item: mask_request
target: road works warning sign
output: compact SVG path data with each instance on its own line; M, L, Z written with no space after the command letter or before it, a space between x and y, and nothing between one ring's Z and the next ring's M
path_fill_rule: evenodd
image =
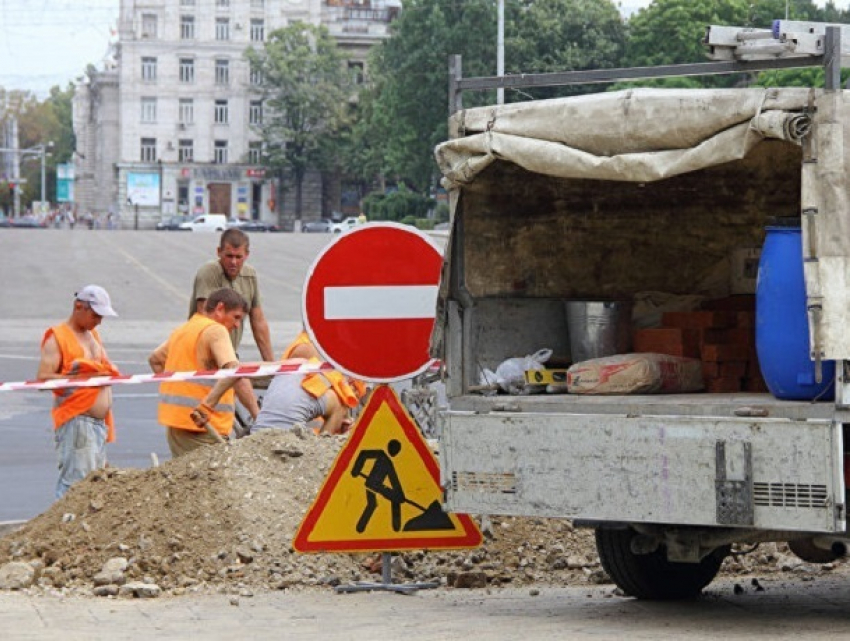
M481 545L482 534L468 515L446 513L442 511L439 468L435 458L422 437L415 423L390 387L383 385L376 387L295 536L292 547L299 552L350 552L472 548Z

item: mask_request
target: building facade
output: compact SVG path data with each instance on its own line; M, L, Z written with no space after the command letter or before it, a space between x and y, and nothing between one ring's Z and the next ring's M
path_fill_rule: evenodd
M78 86L74 102L74 126L77 142L75 190L78 210L116 213L122 227L152 228L160 219L179 214L218 213L274 223L294 219L290 192L277 203L278 183L260 166L261 140L254 127L262 123L264 112L258 78L252 75L244 53L248 47L262 47L269 33L294 21L325 25L337 41L355 78L363 78L368 50L389 35L388 25L398 12L398 0L173 0L121 0L114 64L92 74ZM317 218L338 208L339 190L333 178L312 172L305 182L304 219Z

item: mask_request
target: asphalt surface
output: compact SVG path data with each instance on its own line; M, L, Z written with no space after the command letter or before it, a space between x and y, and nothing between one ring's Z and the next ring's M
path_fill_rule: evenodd
M108 352L123 373L149 373L147 355L186 318L194 271L206 260L214 259L219 234L140 231L38 230L0 229L0 272L6 276L0 301L0 381L33 380L38 366L40 341L45 329L69 317L74 291L91 282L106 287L120 317L105 320L100 329ZM0 522L32 518L50 506L57 477L50 409L53 396L48 392L0 392ZM250 262L259 270L264 311L270 322L273 345L278 355L300 329L301 288L310 264L333 237L327 234L252 234ZM150 385L114 387L117 441L108 447L108 458L115 466L149 468L153 452L162 462L170 457L163 430L156 421L156 386ZM247 361L260 358L247 327L239 357Z
M721 581L709 588L704 596L692 602L653 603L613 596L611 588L557 588L484 590L429 590L406 596L385 592L338 594L329 591L302 593L268 593L251 597L222 595L144 600L35 597L0 592L0 623L5 639L74 641L138 639L176 640L285 639L327 641L365 640L445 641L471 639L493 641L544 640L638 640L657 641L801 638L810 640L846 638L850 619L846 585L832 579L811 583L764 583L764 591L735 594L733 582Z

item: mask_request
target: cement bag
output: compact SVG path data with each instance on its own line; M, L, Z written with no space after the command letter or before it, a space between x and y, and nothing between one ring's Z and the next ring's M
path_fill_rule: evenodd
M569 394L637 394L693 392L703 389L702 366L700 360L653 353L633 353L588 360L571 365L567 373L567 387Z

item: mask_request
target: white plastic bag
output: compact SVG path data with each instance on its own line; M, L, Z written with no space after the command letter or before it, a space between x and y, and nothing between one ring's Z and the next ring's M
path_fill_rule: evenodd
M506 359L498 366L495 373L496 381L502 390L514 395L526 394L545 391L545 385L526 386L524 374L525 370L540 370L545 368L544 363L550 358L553 353L551 349L542 349L531 355Z

